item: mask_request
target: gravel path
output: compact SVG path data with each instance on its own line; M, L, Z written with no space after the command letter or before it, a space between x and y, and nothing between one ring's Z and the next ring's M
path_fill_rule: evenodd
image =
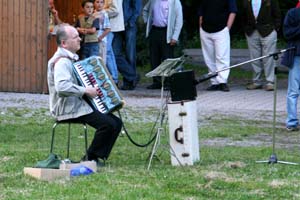
M204 90L198 90L197 104L198 108L198 119L200 126L207 124L209 124L211 119L222 119L232 117L237 117L241 119L252 120L261 120L266 121L266 126L271 127L272 125L273 111L273 92L267 92L262 90L248 91L240 86L231 87L231 91L226 93L222 92L208 92ZM134 91L123 91L122 93L126 102L126 106L124 112L127 121L154 121L160 108L160 91L158 90L148 91L140 86ZM0 92L0 113L5 113L6 108L26 108L37 109L41 108L48 109L48 95L40 94L16 93ZM200 139L200 145L211 146L270 146L272 139L271 134L260 133L256 135L256 138L246 138L241 141L235 141L230 138L218 138L203 140ZM285 110L285 100L286 90L282 88L278 90L277 97L277 127L283 129L286 115ZM299 146L298 144L284 141L285 135L279 137L277 146L290 148L291 147ZM136 112L136 116L126 116L126 110L129 110ZM156 111L149 114L148 110Z

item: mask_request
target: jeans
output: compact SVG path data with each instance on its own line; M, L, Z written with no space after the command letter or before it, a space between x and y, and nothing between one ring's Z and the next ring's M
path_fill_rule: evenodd
M94 43L95 42L91 43L86 43L82 46L81 53L81 59L83 59L87 58L91 56L99 56L99 46L98 42Z
M293 127L298 126L297 109L297 102L300 91L300 56L296 56L294 59L294 61L293 65L289 70L288 82L287 99L287 113L286 126L289 127Z
M114 53L112 47L112 43L114 36L115 35L111 32L108 32L110 33L106 36L107 38L107 44L106 48L107 52L106 59L106 63L107 67L110 72L112 77L116 84L117 82L118 84L118 71L116 62Z
M136 66L136 26L126 26L125 31L119 32L115 32L114 34L113 45L113 49L115 56L118 70L122 75L124 84L131 83L135 82L137 77ZM124 55L123 53L123 49L125 50ZM125 45L124 47L122 46Z

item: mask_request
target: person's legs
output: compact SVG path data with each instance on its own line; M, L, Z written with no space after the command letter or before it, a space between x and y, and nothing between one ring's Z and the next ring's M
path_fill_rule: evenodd
M104 64L106 65L106 53L107 55L106 51L107 53L106 47L106 43L102 41L100 42L99 43L99 55L102 59ZM109 68L108 70L110 71ZM111 75L111 72L110 73Z
M210 72L216 72L217 68L216 70L215 55L214 42L212 38L212 34L210 33L205 32L201 27L200 30L200 34L201 46L205 63L207 65L209 73ZM213 78L211 78L210 81L212 85L218 85L219 83L215 77Z
M250 59L254 59L262 56L262 50L261 37L258 31L254 31L251 36L246 35L247 42L250 54ZM253 62L252 61L251 65L253 69L253 83L258 86L258 87L262 85L262 76L263 68L262 64L263 64L261 60L258 60Z
M163 62L166 59L170 58L174 58L174 52L175 46L171 46L171 45L167 43L166 38L167 37L163 37L161 40L161 50L162 48L161 57ZM170 87L170 79L169 77L165 77L165 79L164 83L165 89L169 89ZM166 29L162 32L164 32L163 35L166 36L167 32L166 33Z
M262 49L263 55L268 55L268 54L276 52L277 48L276 49L277 39L277 33L275 30L272 32L267 36L261 39L262 43ZM274 70L276 63L276 62L273 57L271 57L263 59L264 67L264 71L267 83L269 84L273 84L274 82Z
M150 61L151 69L153 70L162 63L162 49L161 47L162 43L161 39L166 37L160 30L152 28L152 29L149 34L149 49ZM159 77L153 77L153 83L146 88L151 89L159 89L161 86L161 78Z
M84 59L89 57L89 49L87 45L85 44L84 43L80 50L81 55L81 59Z
M289 71L288 83L287 98L287 113L286 126L289 127L296 127L298 126L297 109L297 102L299 94L300 84L300 57L298 56L296 56L294 60L294 63L292 67Z
M114 33L113 45L113 49L115 56L118 71L122 74L123 78L123 87L122 85L121 89L127 89L131 90L134 89L134 81L136 77L136 73L134 70L134 73L132 72L131 67L127 60L124 56L123 53L123 49L124 39L126 32L124 31L120 32L118 32Z
M126 59L130 67L131 68L126 69L127 72L123 74L126 75L124 77L125 81L127 81L132 82L130 81L136 82L137 77L136 60L136 26L126 26L125 37L125 51Z
M87 57L94 56L99 56L99 46L98 42L94 42L96 43L89 43L88 47L89 45L89 56Z
M215 48L214 46L216 61L215 59L216 65L216 70L219 71L229 67L230 65L230 36L229 31L227 27L225 27L222 31L218 32L213 35L214 42ZM228 79L230 70L224 70L226 71L219 72L217 77L216 78L218 83L223 84L221 83L225 83L226 84Z
M99 158L105 160L108 158L115 142L120 132L122 127L122 123L120 119L112 114L103 114L98 111L94 111L93 113L79 117L79 118L72 120L75 121L84 122L96 129L95 135L87 152L88 152L88 160L96 160Z
M112 47L112 43L114 36L114 35L111 31L107 36L107 41L106 48L107 52L106 59L106 63L107 67L111 74L113 79L117 85L118 81L118 71L116 62L114 54Z

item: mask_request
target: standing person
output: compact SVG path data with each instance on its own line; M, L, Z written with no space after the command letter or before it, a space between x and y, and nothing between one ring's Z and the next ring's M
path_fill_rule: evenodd
M99 53L100 57L102 57L104 63L106 66L106 60L107 50L106 52L107 46L107 41L106 36L109 34L110 30L110 23L109 18L105 10L104 9L105 1L103 0L95 0L94 3L95 11L93 15L94 15L94 17L99 19L98 41L99 43ZM111 70L108 68L110 72L111 74Z
M180 0L149 0L146 4L143 9L143 18L146 25L146 37L149 37L149 41L150 61L152 70L161 64L161 62L168 58L174 58L174 49L178 41L179 36L183 25L183 19L182 6ZM154 77L151 85L147 86L147 89L160 89L162 85L160 77Z
M288 84L287 95L287 110L286 129L289 131L296 131L300 129L298 129L299 121L297 115L297 105L298 99L300 92L300 26L299 28L300 20L300 8L293 8L288 11L285 17L283 25L283 34L287 41L288 47L292 47L292 46L296 47L295 51L289 51L285 52L281 63L289 68Z
M230 30L234 22L237 11L237 6L235 0L202 0L200 4L199 15L199 23L201 44L203 53L204 60L208 68L209 72L214 72L222 70L230 66ZM230 71L229 69L218 73L216 77L210 79L212 85L207 88L208 91L213 91L220 90L226 92L230 91L227 83Z
M280 28L281 24L281 16L278 1L276 0L243 0L243 17L242 17L247 40L248 46L250 53L250 59L252 59L266 55L270 53L276 52L277 34ZM264 86L265 91L270 91L274 90L274 69L276 64L275 60L271 57L260 60L251 63L253 70L253 76L252 83L247 86L247 89L251 90L255 89L259 89L263 88L263 72L264 72L266 83Z
M83 9L84 13L78 16L78 19L75 26L77 30L81 35L83 39L81 50L80 48L81 59L83 59L87 58L91 56L98 56L99 54L99 46L98 41L97 32L99 29L99 19L94 17L93 14L93 8L94 10L93 4L93 0L83 0L81 6Z
M116 84L118 85L118 71L115 56L112 45L115 32L119 32L124 30L124 21L122 5L122 0L106 0L105 3L105 10L107 13L109 17L111 26L111 30L109 34L107 36L107 67L112 70L111 72L112 74Z
M93 110L88 103L84 99L84 95L94 97L98 95L97 88L91 87L86 87L79 86L76 76L72 68L73 62L78 59L78 55L76 53L80 48L80 42L81 40L77 31L74 27L66 24L63 24L58 27L57 34L57 43L58 47L55 53L48 63L48 74L47 72L49 90L50 110L51 114L59 121L67 120L69 121L85 123L95 128L96 130L94 137L88 149L87 154L89 154L84 157L88 160L95 160L100 165L101 163L100 158L104 161L108 158L121 129L122 124L121 120L112 114L102 114L97 110Z
M123 10L124 22L125 30L120 32L114 32L113 47L117 65L119 71L123 77L123 85L119 88L122 90L131 90L135 89L137 83L139 78L136 68L136 39L137 25L136 27L137 20L141 12L142 6L142 0L124 0L121 6ZM124 54L123 52L124 49Z

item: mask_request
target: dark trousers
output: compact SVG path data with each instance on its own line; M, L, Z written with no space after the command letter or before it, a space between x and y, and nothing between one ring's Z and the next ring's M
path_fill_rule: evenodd
M88 159L91 160L98 158L105 160L108 158L115 142L120 132L122 127L122 123L120 119L114 115L112 114L103 114L96 110L93 113L79 117L80 118L73 119L70 121L78 122L82 122L87 124L91 126L96 129L96 131L93 139L90 146L89 147L87 152L88 154Z
M154 69L162 63L165 59L174 57L174 47L169 44L167 44L166 38L167 32L167 28L163 28L153 27L152 28L149 34L149 40L150 62L152 70ZM153 79L153 83L156 84L161 84L161 77L154 77Z

